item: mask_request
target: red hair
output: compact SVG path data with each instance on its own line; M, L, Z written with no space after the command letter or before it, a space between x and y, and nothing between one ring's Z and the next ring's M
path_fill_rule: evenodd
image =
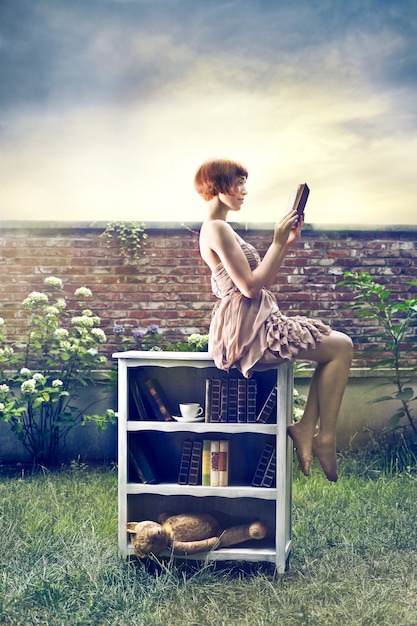
M231 193L237 178L242 177L248 178L248 173L245 167L238 163L230 160L216 159L204 162L197 171L194 181L194 184L197 191L205 200L209 200L221 193L227 194Z

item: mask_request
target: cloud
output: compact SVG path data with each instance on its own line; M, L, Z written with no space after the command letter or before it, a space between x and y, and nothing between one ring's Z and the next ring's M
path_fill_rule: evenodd
M0 170L0 210L2 219L57 219L104 220L121 219L197 221L204 216L192 184L195 169L206 157L223 156L242 160L250 170L249 195L242 217L245 221L275 221L285 208L290 190L306 179L312 188L308 214L315 223L415 223L414 199L417 191L412 165L416 148L416 84L410 79L416 58L411 45L415 22L389 2L316 3L264 2L249 0L196 2L189 0L54 2L47 0L34 3L5 1L2 49L4 53L2 107Z

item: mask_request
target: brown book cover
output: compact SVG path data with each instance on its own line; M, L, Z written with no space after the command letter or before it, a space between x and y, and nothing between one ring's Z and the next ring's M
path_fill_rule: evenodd
M152 401L155 415L159 420L168 421L173 421L172 415L168 408L168 402L161 386L158 380L151 379L147 379L144 384L149 393L149 397Z
M228 486L229 482L229 440L220 440L219 445L219 486Z
M305 208L309 195L310 191L307 182L299 185L296 193L294 202L293 207L298 212L299 219L304 216L304 212Z

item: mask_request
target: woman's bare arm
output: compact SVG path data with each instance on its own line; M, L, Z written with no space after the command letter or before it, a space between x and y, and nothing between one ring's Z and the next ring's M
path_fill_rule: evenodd
M207 261L207 250L211 250L221 262L234 283L244 296L255 299L263 287L269 288L275 280L289 246L299 237L301 226L294 227L298 217L294 210L285 215L281 221L275 226L273 240L260 264L252 271L241 247L231 226L223 220L208 220L203 226L201 234L201 247L203 259Z

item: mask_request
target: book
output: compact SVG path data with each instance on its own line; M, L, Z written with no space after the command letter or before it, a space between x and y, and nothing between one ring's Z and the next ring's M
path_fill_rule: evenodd
M265 473L267 471L269 463L275 450L272 444L266 443L264 447L258 462L252 481L252 486L256 486L261 487L264 479Z
M212 379L208 378L207 378L205 382L206 383L205 390L205 422L210 422L211 420L211 405L212 383Z
M256 420L256 414L257 392L257 385L256 380L250 379L246 381L247 385L247 422L254 423Z
M228 397L227 406L228 410L227 415L227 421L233 423L237 422L238 408L238 380L234 378L229 379L228 392Z
M278 392L277 385L275 384L266 399L256 419L256 422L263 423L267 422L271 416L273 411L276 406L277 402L277 394Z
M219 445L219 486L228 486L229 478L229 470L228 472L229 464L229 440L220 440Z
M222 379L221 382L220 408L219 422L228 422L228 393L229 381L226 379Z
M150 399L155 416L158 420L169 421L173 421L172 415L168 408L169 405L166 397L161 385L158 380L154 379L147 379L144 383L146 388L149 393L149 399Z
M137 438L130 437L129 446L129 459L137 476L139 480L139 482L151 484L155 484L159 482L158 476L151 462L149 454L145 450L144 445L143 447ZM133 482L135 481L130 480L131 476L129 471L129 481Z
M201 471L202 447L202 442L197 440L193 442L189 469L188 482L189 485L198 485L200 477Z
M238 386L237 393L238 397L237 412L237 423L243 423L247 421L247 383L246 379L240 379L239 377L238 381Z
M269 459L268 464L261 482L261 487L271 487L275 481L276 469L276 452L275 447Z
M219 465L220 455L220 442L214 439L211 443L210 480L210 485L214 487L219 487L220 473Z
M203 440L202 457L202 486L210 486L211 482L210 472L211 462L211 440Z
M178 484L183 485L188 484L189 471L190 467L192 448L192 440L188 439L184 441L183 445L179 471L178 480Z
M221 391L221 379L211 379L211 395L210 408L211 406L210 415L210 422L219 422L220 418L220 413Z
M299 217L299 221L304 215L305 208L309 195L310 190L309 189L308 184L304 183L299 185L296 192L295 191L295 196L293 204L293 208L297 211Z
M142 399L142 393L139 387L138 381L132 376L129 388L136 408L137 416L139 420L154 420L154 415L149 413L146 409L144 403ZM129 419L131 419L130 410L129 411Z

